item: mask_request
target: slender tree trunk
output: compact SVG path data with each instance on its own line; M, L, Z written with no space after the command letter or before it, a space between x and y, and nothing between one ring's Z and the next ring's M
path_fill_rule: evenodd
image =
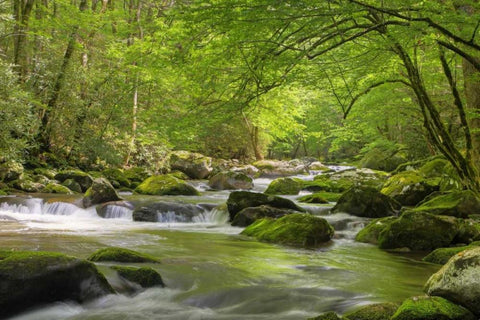
M472 148L471 153L472 161L476 166L477 172L480 172L480 72L469 62L464 59L462 65L463 69L465 92L467 107L467 112L469 115L469 123L472 139Z
M18 73L20 82L25 82L28 71L27 37L28 27L30 15L34 5L35 0L13 0L13 6L15 23L14 30L14 70Z
M252 146L254 151L255 157L257 161L265 159L261 151L261 149L259 143L259 129L257 126L253 126L253 131L251 135L252 141Z

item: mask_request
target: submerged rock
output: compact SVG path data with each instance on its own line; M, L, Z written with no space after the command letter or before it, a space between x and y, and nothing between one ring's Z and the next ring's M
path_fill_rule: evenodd
M272 195L296 195L302 190L303 186L303 181L299 179L295 178L291 178L287 177L288 178L278 178L272 181L267 188L264 193Z
M380 233L378 241L380 248L387 249L408 248L412 250L429 251L438 248L448 246L453 243L459 231L459 227L456 219L452 217L432 215L428 213L420 212L407 211L400 216L400 218L392 222Z
M98 250L88 257L87 260L95 262L108 261L117 262L136 263L151 262L155 263L159 263L159 260L152 256L127 249L116 247L106 247Z
M223 171L219 173L210 178L208 185L212 188L218 190L251 189L253 188L253 179L247 175L241 172L227 171Z
M344 212L357 216L362 217L376 218L395 215L401 207L399 203L389 197L370 187L353 187L343 194L333 208L331 213Z
M2 251L0 255L0 308L2 316L8 316L42 304L68 300L82 302L97 298L114 292L102 274L99 273L94 264L87 261L57 253L45 252L8 252Z
M436 273L430 277L425 286L425 290L429 295L442 297L463 306L474 313L478 318L480 314L480 247L469 249L459 253L453 257Z
M137 208L133 212L133 221L156 222L191 222L195 216L196 217L206 211L202 206L176 202L158 202Z
M447 300L439 297L433 297L422 296L406 299L391 318L391 320L476 320L475 316L470 311Z
M398 309L399 305L395 303L391 303L387 302L388 303L381 303L364 306L354 311L346 313L344 316L344 319L349 320L389 320L393 315L396 311Z
M242 210L236 214L232 222L232 226L245 227L252 224L257 220L263 218L272 218L276 219L284 216L289 214L298 213L298 211L287 209L277 208L265 205L262 205L257 207L249 207Z
M471 190L465 190L461 191L456 191L443 194L427 199L412 210L419 212L427 212L438 215L447 215L462 218L466 218L470 215L475 214L480 214L480 200Z
M148 288L157 286L161 287L165 287L165 285L160 274L152 268L148 267L142 267L140 268L134 267L114 266L110 268L115 270L119 276L121 278L134 283L144 288Z
M171 154L170 159L170 165L172 170L178 170L183 172L193 179L203 179L209 176L213 169L211 166L212 162L211 158L198 153L193 153L186 151L176 151Z
M258 240L268 242L299 247L313 247L329 241L332 237L334 233L334 229L325 219L308 214L298 213L294 213L283 217L276 220L267 218L258 220L254 223L243 230L241 234L254 237Z
M141 184L136 187L135 192L142 194L151 195L199 195L199 192L192 186L186 182L170 175L158 175L156 176L152 176L143 181Z
M93 181L92 185L85 193L82 201L84 207L87 208L93 205L112 201L116 201L121 200L117 193L113 187L110 182L103 178L98 178Z
M301 212L305 212L305 210L297 205L292 201L288 199L282 198L277 196L267 195L262 193L258 193L245 191L235 191L231 192L227 201L227 206L229 213L231 222L237 213L246 208L253 207L257 207L261 205L267 205L272 207L279 208L289 209Z

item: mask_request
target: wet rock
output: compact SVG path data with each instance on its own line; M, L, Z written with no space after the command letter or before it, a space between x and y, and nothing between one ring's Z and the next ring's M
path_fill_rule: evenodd
M217 174L210 178L208 185L213 189L220 190L224 190L243 189L245 190L253 188L253 181L250 177L245 174L240 172L228 171L224 171Z
M79 183L72 179L68 179L62 182L62 186L64 186L71 190L72 191L78 193L82 193L82 188Z
M120 278L127 280L129 282L134 283L138 285L143 288L158 287L165 287L165 285L160 274L152 268L148 267L144 267L138 268L134 267L114 266L110 267L116 271Z
M272 207L279 208L289 209L301 212L305 212L304 209L296 205L293 201L283 198L277 196L273 196L260 193L251 192L245 191L235 191L231 192L227 201L227 205L231 221L233 221L235 215L243 209L250 207L257 207L261 205L268 205Z
M480 246L480 242L475 242L467 246L452 247L444 248L439 248L433 251L423 258L422 261L443 265L447 263L449 259L456 255L457 254L468 249L469 249Z
M170 175L159 175L155 176L152 176L148 178L135 188L135 192L142 194L153 195L199 195L199 192L192 186L186 182L182 180L176 178Z
M65 186L55 183L49 183L43 188L42 192L47 193L67 194L73 194L73 193L70 189Z
M316 203L323 204L331 202L337 202L341 195L340 193L322 192L318 192L311 194L307 195L297 198L297 201L307 203Z
M39 305L59 301L72 301L83 302L113 293L113 290L106 280L90 262L61 254L48 252L8 252L2 251L0 255L0 307L3 316L13 315Z
M326 312L328 313L324 313L316 317L310 318L307 320L342 320L342 318L338 316L335 312Z
M106 202L122 200L121 199L113 187L109 182L109 181L103 178L98 178L93 181L91 186L85 193L82 201L85 208L87 208L93 205L102 203Z
M65 170L67 171L62 171L55 175L55 179L61 182L63 182L68 179L71 179L78 183L81 187L81 191L84 192L89 188L90 188L93 182L93 178L88 174L82 171L78 170Z
M332 213L342 212L361 217L378 218L388 216L396 215L401 206L399 203L389 197L370 187L353 187L343 194L332 209Z
M476 319L470 311L447 300L439 297L433 297L421 296L419 297L413 297L404 301L391 318L391 320L474 320Z
M261 205L262 206L245 208L236 214L232 222L232 226L245 227L253 223L257 220L263 218L267 218L265 217L276 219L284 216L290 214L297 213L299 212L294 210L288 209L284 209L272 207L271 206Z
M100 249L95 252L87 258L87 260L95 262L110 261L114 262L137 263L150 262L157 263L160 261L152 256L127 249L123 248L115 247L109 247Z
M203 179L209 176L213 169L211 166L212 162L211 158L198 153L193 153L186 151L176 151L171 154L170 159L170 165L173 170L179 170L183 172L193 179Z
M398 309L399 305L395 303L390 303L381 303L364 306L354 311L346 313L344 316L344 319L349 320L390 320L390 319L396 311Z
M252 164L261 171L260 176L265 177L282 177L308 173L307 165L300 161L291 161L265 160L261 160Z
M355 238L356 241L364 243L378 244L378 239L381 232L394 221L398 219L397 217L392 216L386 217L372 220L369 224L359 231Z
M333 227L324 219L309 214L299 213L294 213L275 220L267 218L258 220L243 230L241 234L254 237L261 241L270 242L285 245L300 247L314 247L329 241L332 237L334 233Z
M122 207L133 211L135 209L134 208L133 204L127 201L111 201L113 202L108 202L100 204L101 205L96 206L96 211L98 215L99 216L103 218L107 218L107 214L110 206Z
M264 193L271 195L296 195L302 190L303 186L303 180L295 178L290 178L278 178L272 181L267 188Z
M429 295L442 297L462 306L473 312L478 318L480 314L480 247L469 249L459 253L453 257L436 273L428 280L425 286L425 290Z
M438 215L447 215L462 218L466 218L472 214L480 214L480 200L471 190L465 190L461 191L455 191L429 198L422 202L415 208L413 210L416 212L427 212Z
M133 221L154 222L190 222L206 210L201 207L202 206L176 202L158 202L137 208L133 211Z

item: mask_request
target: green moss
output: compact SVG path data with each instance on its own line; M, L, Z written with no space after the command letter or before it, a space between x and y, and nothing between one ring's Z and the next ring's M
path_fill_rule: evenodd
M184 173L180 171L176 170L173 171L169 173L169 174L174 177L181 180L189 180L190 178Z
M55 170L44 168L35 168L33 172L37 175L42 175L48 178L49 179L54 179L55 175L57 174Z
M184 181L174 177L170 175L156 175L148 178L135 188L135 192L142 194L153 195L199 195L199 192L195 188Z
M378 239L379 235L389 224L399 218L392 216L390 217L386 217L373 220L356 235L355 240L359 242L365 243L378 244Z
M304 181L304 189L315 191L324 191L336 193L341 193L347 190L352 187L356 183L352 180L347 178L332 179L326 175L316 175L313 181Z
M413 211L418 212L428 212L433 214L453 216L461 218L467 218L471 214L480 214L480 200L471 190L465 190L463 191L456 191L441 195L428 199L424 202L420 203Z
M475 318L471 312L466 309L440 297L428 297L415 297L405 300L392 317L391 320L474 320Z
M122 248L114 247L110 247L106 248L100 249L94 253L90 256L89 256L87 260L96 262L101 261L129 262L135 263L136 262L140 263L145 262L153 262L157 263L160 261L154 257L149 255L136 252L132 250Z
M46 193L68 194L73 194L73 192L68 188L66 186L60 185L56 183L48 183L42 191Z
M321 203L336 202L340 198L342 194L341 193L325 192L317 192L315 193L297 198L298 202L313 203ZM327 201L325 202L320 202L322 201Z
M433 160L426 163L422 166L419 169L419 173L425 177L429 178L436 177L442 177L445 173L445 168L448 164L449 163L447 160L438 158L440 159L433 159Z
M405 186L412 185L422 182L424 179L418 172L414 171L404 171L393 176L387 180L381 191L383 193L387 195L392 196L399 194Z
M121 186L129 188L131 187L131 183L129 179L127 178L126 177L123 171L123 170L116 168L108 168L110 169L105 169L102 173L102 175L111 181L115 181Z
M422 259L423 261L443 265L447 263L450 258L463 251L467 249L470 249L474 247L480 246L480 242L476 241L478 242L474 242L467 246L454 247L444 248L439 248L433 251Z
M316 317L310 318L307 320L341 320L342 318L338 316L335 312L328 312L323 314L322 314Z
M287 195L297 195L303 187L303 180L296 178L279 178L272 181L267 188L264 193L274 195L282 194Z
M137 182L139 183L145 180L149 175L148 171L146 169L138 167L128 169L124 170L124 177L133 183L133 182Z
M348 313L344 315L344 320L389 320L393 315L397 309L398 309L399 305L394 303L378 303L380 304L375 304L364 306L357 310Z
M133 267L113 266L112 269L116 270L120 277L132 282L139 284L141 287L146 288L157 286L165 287L165 285L159 273L153 269L149 267L145 267L137 268Z
M333 235L334 231L332 226L330 226L326 220L309 214L303 214L300 213L287 215L277 220L267 219L260 219L245 229L242 234L254 237L261 241L271 242L286 245L301 247L309 247L316 246L322 243L329 241Z

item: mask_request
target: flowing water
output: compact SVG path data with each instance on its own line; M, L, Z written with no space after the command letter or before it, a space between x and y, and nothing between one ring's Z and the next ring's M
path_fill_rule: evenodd
M379 301L399 301L410 296L421 294L423 285L436 268L409 256L386 253L373 246L354 242L353 238L366 220L344 214L324 216L336 228L336 236L331 242L313 250L297 249L257 242L250 238L239 235L241 228L232 227L227 223L228 217L224 212L208 208L226 201L229 192L204 191L200 197L160 197L123 195L135 206L160 201L181 201L199 205L205 210L191 219L180 217L173 212L164 212L157 223L132 222L132 208L114 204L106 208L105 218L98 217L95 208L82 209L77 206L78 198L69 196L39 195L35 197L0 197L0 249L58 251L84 259L97 249L109 246L120 246L160 257L162 264L149 264L161 274L167 287L149 289L134 295L111 295L82 305L66 302L51 304L12 318L25 320L88 319L94 320L149 319L305 319L332 310L341 313L358 306ZM106 262L97 265L115 287L120 281ZM271 180L257 178L255 190L262 192ZM325 206L308 206L309 211L326 215ZM197 183L197 189L205 190L203 183Z

